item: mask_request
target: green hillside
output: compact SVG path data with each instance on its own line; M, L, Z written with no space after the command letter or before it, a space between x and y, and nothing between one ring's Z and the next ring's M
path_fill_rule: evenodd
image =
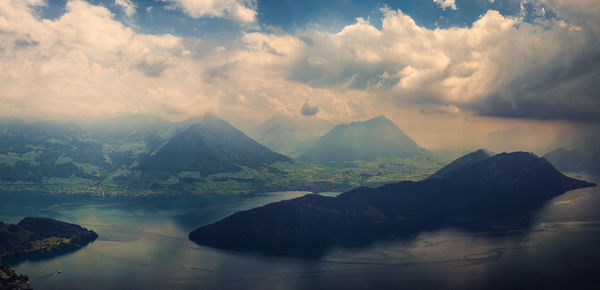
M410 158L427 151L420 147L409 137L384 116L380 116L366 121L338 125L314 143L299 159L308 162L326 165L347 167L347 162L358 161L372 161L379 157L390 158L394 157L405 158Z
M339 191L362 185L375 185L402 180L422 180L444 165L446 160L424 151L412 157L378 157L371 160L361 160L347 161L344 168L296 161L266 148L216 116L210 115L175 123L155 117L142 115L129 115L85 125L70 123L38 122L28 122L12 119L0 119L0 190L24 191L28 190L99 195L130 195L172 193L243 193L288 190Z

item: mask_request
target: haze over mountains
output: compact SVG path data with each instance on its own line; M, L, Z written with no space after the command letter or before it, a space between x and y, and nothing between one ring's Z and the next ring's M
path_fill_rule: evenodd
M272 118L254 131L280 151L295 150L294 156L306 145L306 151L295 161L282 154L274 152L214 115L207 115L175 123L157 117L144 115L128 115L84 125L72 123L41 122L29 123L14 119L1 119L0 124L0 188L7 190L41 190L55 192L76 192L94 194L137 194L171 192L220 192L224 193L298 189L321 190L344 190L361 185L375 186L402 180L422 180L450 161L438 154L431 153L419 146L390 121L382 116L364 121L338 125L318 139L312 137L318 132L323 132L332 124L314 117L303 117L299 120L288 117ZM571 157L548 156L561 170L597 172L596 157L580 153L567 152Z
M596 148L592 151L583 149L574 149L570 150L563 148L559 148L544 155L544 157L560 170L566 172L576 172L592 174L600 174L600 154L598 154L600 149Z
M360 160L370 161L378 157L392 157L409 158L427 151L418 145L392 122L383 116L364 121L338 125L332 129L325 135L320 138L303 154L298 157L299 160L326 165L340 165L347 161Z
M254 129L250 131L250 136L262 144L275 151L291 157L297 157L301 154L320 137L329 131L333 127L332 123L314 116L292 116L278 115L267 120Z
M101 194L138 194L168 192L221 192L225 193L299 189L322 190L343 190L363 184L381 184L394 181L422 179L443 165L443 161L428 155L421 155L416 159L400 159L396 156L410 156L416 152L425 152L388 120L380 117L367 121L338 126L323 137L310 152L316 152L333 138L353 138L357 140L348 148L349 140L326 145L339 154L337 160L351 160L355 163L333 163L314 159L316 163L341 167L337 168L295 161L284 155L274 152L214 115L206 115L175 123L156 117L144 115L128 115L84 125L72 123L39 122L31 123L13 119L4 119L0 123L0 188L7 190L40 190L58 192ZM307 144L315 133L330 126L328 122L312 117L304 124L290 118L273 118L262 127L263 136L297 145ZM371 162L374 157L380 158L375 163ZM298 136L293 141L288 136Z
M40 186L50 191L85 192L104 191L111 187L121 187L121 190L145 190L157 181L165 183L169 179L183 171L196 172L198 176L206 177L212 174L238 171L245 167L255 169L266 167L275 162L291 162L290 158L274 152L253 140L224 121L213 115L208 115L179 123L172 123L153 116L137 115L125 116L102 121L84 126L49 122L27 123L19 120L7 119L0 122L0 169L1 183L6 189L17 188L25 189ZM178 188L171 186L174 191Z

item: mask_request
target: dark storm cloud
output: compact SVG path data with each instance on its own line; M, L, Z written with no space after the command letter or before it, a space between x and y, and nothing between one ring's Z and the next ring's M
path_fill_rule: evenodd
M600 122L600 51L590 47L590 51L579 56L571 62L550 64L552 66L514 80L499 92L472 104L472 108L481 115L514 118L543 119L559 119L592 122Z
M319 107L316 105L311 105L307 102L305 102L301 108L301 114L305 116L312 116L316 115L319 111Z

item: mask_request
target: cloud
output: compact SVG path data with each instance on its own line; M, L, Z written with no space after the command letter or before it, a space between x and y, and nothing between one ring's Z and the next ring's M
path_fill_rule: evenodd
M172 106L168 104L161 104L162 108L165 113L171 115L181 115L185 113L186 111L183 109L179 108L175 106Z
M434 0L432 1L436 3L444 10L448 9L446 8L451 8L451 10L457 10L457 6L456 5L455 0ZM494 2L492 1L491 1L492 3Z
M256 2L253 0L217 0L219 1L211 0L162 0L171 3L174 7L178 8L188 15L193 18L208 17L220 17L232 19L241 23L252 23L256 21Z
M14 42L15 49L21 49L29 47L37 46L39 43L38 41L32 40L26 35L24 36L26 37L16 39Z
M161 103L177 102L185 107L203 99L189 100L186 95L194 95L175 86L174 78L186 81L192 73L180 64L186 59L183 53L186 49L182 39L171 35L156 36L136 33L113 19L114 15L106 8L79 1L68 1L66 13L56 20L45 20L36 16L33 9L20 1L11 1L10 5L1 5L0 10L0 43L16 45L0 49L0 109L4 114L21 117L35 116L47 118L96 118L120 112L161 112ZM180 67L173 75L167 75L162 66L157 64L167 64ZM143 74L138 70L145 70Z
M460 109L457 107L453 105L435 105L431 106L428 106L422 109L421 110L422 113L427 114L450 114L455 115L460 113Z
M167 67L166 63L161 61L153 62L145 60L144 60L134 66L147 76L150 77L159 77L164 72Z
M120 6L124 13L129 17L133 16L136 12L136 5L130 0L115 0L114 2L116 6Z
M362 18L336 32L321 31L313 27L292 33L259 31L243 34L241 40L231 47L215 47L197 38L139 33L122 24L107 8L82 1L68 1L65 15L53 20L40 18L28 2L9 0L8 5L0 5L0 112L5 116L62 119L92 119L122 112L156 114L168 118L183 118L210 111L226 118L264 119L274 114L297 114L299 107L316 108L323 119L352 120L399 111L398 118L430 118L447 122L447 118L471 118L473 114L511 119L559 119L600 122L600 53L599 12L585 0L574 1L540 0L531 5L547 10L546 16L526 24L516 16L506 16L492 10L484 13L472 26L430 29L417 25L413 19L399 10L384 9L380 27ZM223 1L207 6L205 16L234 17L225 7L241 3L248 7L247 2ZM306 96L318 96L318 107L305 102Z
M319 107L316 105L312 105L307 101L302 105L301 110L301 114L305 116L312 116L316 115L319 111Z
M358 90L384 103L392 105L415 104L453 106L464 111L474 111L481 115L511 118L562 119L600 122L600 98L600 53L595 14L590 14L582 5L580 14L573 14L571 6L564 9L574 15L567 19L541 19L527 24L516 16L504 16L493 10L488 11L469 27L431 30L417 25L412 18L398 10L383 9L382 29L378 29L360 17L356 23L345 27L339 32L331 33L314 30L303 31L293 37L259 33L255 33L246 39L249 46L269 59L271 69L278 70L290 80L307 84L316 88L333 88L353 94ZM571 22L571 17L587 19ZM281 53L275 55L272 48Z

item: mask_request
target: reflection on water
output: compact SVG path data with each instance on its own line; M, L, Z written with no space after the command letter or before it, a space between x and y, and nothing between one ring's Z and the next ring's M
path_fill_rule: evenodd
M598 280L600 244L600 191L597 187L568 192L548 202L545 207L508 223L476 231L453 228L422 232L401 239L381 241L365 247L333 248L318 258L310 256L270 255L224 251L199 246L187 239L187 234L198 226L213 222L233 212L305 194L299 191L246 196L183 196L140 198L96 199L38 193L0 193L0 197L6 202L0 205L0 220L14 223L26 216L44 216L81 224L98 232L99 239L80 250L49 257L10 260L18 271L29 276L35 289L187 289L210 288L259 289L330 289L463 288L478 289L527 287L563 289L569 287L583 288ZM61 274L54 274L59 269L63 270Z

